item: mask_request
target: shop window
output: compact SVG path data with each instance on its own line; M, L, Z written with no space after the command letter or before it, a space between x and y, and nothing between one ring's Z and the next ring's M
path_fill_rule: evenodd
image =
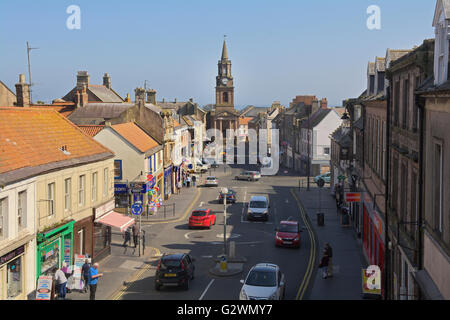
M22 293L22 262L21 264L22 256L12 261L7 264L7 295L8 299L12 299L18 296Z
M27 194L26 190L18 193L18 214L17 219L18 217L18 230L20 231L27 227L26 226L27 220L26 222L27 216Z
M48 185L47 195L48 201L48 214L49 216L53 216L55 213L55 183L51 183L49 184Z
M8 236L8 198L2 198L4 199L0 199L0 240L6 239Z
M57 239L48 245L40 251L41 268L40 273L44 275L51 275L54 268L58 268L59 267L60 255L60 239Z
M98 255L99 254L105 249L110 246L111 240L111 227L106 226L95 222L94 227L94 256Z
M65 210L67 211L71 210L71 179L69 178L67 179L65 179Z
M114 179L117 180L121 180L122 178L122 160L114 160Z

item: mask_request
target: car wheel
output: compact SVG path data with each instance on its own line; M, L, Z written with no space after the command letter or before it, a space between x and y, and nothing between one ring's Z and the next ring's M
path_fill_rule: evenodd
M160 291L161 289L161 285L155 282L155 289L156 291Z
M211 229L211 226L212 224L210 220L209 224L208 229Z

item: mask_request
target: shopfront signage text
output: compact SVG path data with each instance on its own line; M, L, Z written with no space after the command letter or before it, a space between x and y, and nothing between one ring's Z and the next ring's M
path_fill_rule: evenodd
M97 219L108 212L113 211L115 207L115 203L114 199L103 205L96 208L95 209L95 219Z
M52 284L52 277L50 276L40 276L38 280L38 282L36 292L36 300L50 300L51 298Z
M24 253L24 246L22 246L18 248L1 257L0 258L0 265L2 265L12 260L18 256Z
M120 184L116 183L115 186L115 194L127 194L128 192L128 188L127 184Z

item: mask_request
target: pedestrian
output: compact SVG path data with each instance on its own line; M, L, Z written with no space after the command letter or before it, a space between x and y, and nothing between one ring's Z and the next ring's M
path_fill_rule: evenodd
M326 250L323 250L323 253L319 267L321 269L322 273L322 278L325 279L327 278L328 271L328 267L329 259L326 253Z
M141 235L142 239L142 243L143 251L143 255L145 252L145 230L142 230L142 237Z
M126 252L128 247L128 243L131 242L131 235L128 227L125 231L124 236L124 240L123 247L125 247L125 249L124 253Z
M95 300L95 296L97 287L98 279L99 277L103 277L103 273L98 273L98 269L99 265L98 263L94 263L92 267L90 268L89 272L89 276L90 296L90 300Z
M188 174L187 178L186 182L187 180L187 186L189 189L191 181L191 178Z
M328 241L326 244L325 242L325 246L324 250L325 250L328 257L328 277L332 277L332 257L333 253L332 252L332 248L329 244Z
M89 282L89 273L90 267L89 260L87 259L85 259L85 262L82 267L82 276L84 281L84 285L83 292L86 293L87 293Z
M61 269L64 273L65 276L67 280L67 284L71 285L70 284L73 280L73 278L71 278L74 272L74 270L70 271L70 269L68 267L66 262L63 262L63 265ZM66 293L70 293L71 291L68 285L66 285Z
M192 178L192 183L195 188L196 185L196 175L193 175Z
M67 279L63 270L62 271L62 268L56 270L54 277L55 285L55 289L58 294L59 299L63 299L64 300L66 295L66 291ZM64 261L63 266L64 268L66 265Z
M136 248L138 243L138 232L137 228L135 224L133 224L132 229L133 240L134 244L134 248Z
M178 194L180 194L182 186L182 182L180 181L178 181L178 186L177 191L178 189Z

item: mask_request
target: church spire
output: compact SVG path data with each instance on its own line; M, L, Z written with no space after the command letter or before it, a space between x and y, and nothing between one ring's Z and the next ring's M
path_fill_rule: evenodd
M228 60L228 56L226 44L226 36L224 36L223 48L222 53L222 58L220 59L224 60Z

